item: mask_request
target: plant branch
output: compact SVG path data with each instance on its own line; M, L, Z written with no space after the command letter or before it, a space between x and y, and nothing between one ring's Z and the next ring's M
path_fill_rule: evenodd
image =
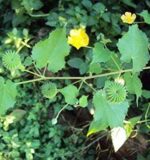
M132 69L125 69L127 70L122 70L108 73L104 73L96 75L93 75L81 77L46 77L38 75L41 77L36 79L30 80L19 82L15 83L18 85L23 84L30 83L38 81L49 80L68 80L66 79L75 80L83 80L83 81L96 78L104 77L114 75L128 72L132 72L134 70ZM143 70L147 70L150 69L150 66L146 66L148 67L144 67Z

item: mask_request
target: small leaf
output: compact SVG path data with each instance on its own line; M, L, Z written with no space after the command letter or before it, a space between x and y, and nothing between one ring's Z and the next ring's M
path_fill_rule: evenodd
M132 1L133 0L122 0L122 1L124 4L134 8L136 8L135 2L134 4Z
M15 123L21 120L26 113L27 112L21 109L16 109L8 115L6 116L5 123L6 126L12 123Z
M74 68L75 68L79 69L82 63L84 63L82 59L80 58L73 58L68 61L68 65Z
M119 41L117 45L119 50L121 54L121 58L123 62L130 63L132 60L133 66L133 70L136 72L141 71L145 65L146 65L149 60L148 43L148 39L145 33L144 33L139 29L137 25L133 25L129 27L129 31L126 33L124 35Z
M101 123L98 121L93 120L90 125L87 135L88 136L89 136L97 132L104 130L108 127L106 123Z
M110 58L111 51L106 48L105 48L103 44L99 42L98 42L96 43L95 44L93 50L93 58L92 63L105 62L109 60Z
M57 93L58 92L57 87L55 83L49 82L50 83L43 84L42 87L42 93L44 97L51 99L55 97Z
M89 72L92 73L98 74L102 72L102 69L100 64L98 63L91 63L89 67Z
M142 92L142 96L147 99L149 99L150 97L150 91L148 90L143 90Z
M8 109L13 107L15 103L15 99L17 95L16 85L12 82L10 80L4 81L4 80L1 76L0 78L0 95L1 93L0 100L0 115L1 115L5 114Z
M22 4L28 12L31 12L32 10L36 10L40 9L43 5L43 3L39 0L22 0Z
M101 14L104 13L106 8L103 3L98 2L93 5L93 11L94 9L97 13Z
M88 68L88 64L86 63L82 63L80 66L79 71L81 75L82 75L87 72Z
M127 137L125 129L122 127L116 127L112 129L111 132L111 137L114 149L115 152L117 152L122 146L126 141L127 139Z
M88 96L83 95L79 100L79 105L82 107L86 107L88 105L88 101L87 100Z
M138 99L142 94L142 84L140 79L139 79L137 74L126 73L125 72L124 77L126 84L127 91L132 94L136 94L136 99L138 105Z
M63 68L64 68L65 64L65 57L69 54L70 48L67 42L66 33L65 29L57 29L53 31L48 38L48 39L38 42L33 48L32 53L32 57L35 62L36 62L36 66L41 69L42 68L46 66L48 63L48 70L53 72L57 72Z
M81 2L83 6L87 8L87 9L91 9L92 7L92 2L89 0L82 0L82 2Z
M73 105L77 102L77 98L76 98L78 95L78 89L73 85L69 85L65 87L60 90L60 91L63 95L65 98L65 102L69 104Z
M127 121L125 121L124 129L125 129L127 136L128 138L130 136L133 131L134 128L136 124L141 118L141 116L138 116L131 118Z
M109 68L113 71L120 70L122 66L121 61L118 55L119 54L117 54L114 52L112 52L110 56L110 58L106 63L108 68Z
M149 14L147 10L143 10L139 15L144 18L144 22L148 24L150 24L150 12Z

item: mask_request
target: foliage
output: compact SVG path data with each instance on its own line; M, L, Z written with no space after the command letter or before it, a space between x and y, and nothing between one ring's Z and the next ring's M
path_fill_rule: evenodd
M78 0L74 1L68 0L61 1L23 0L15 0L9 1L0 0L0 11L1 19L0 38L1 42L0 55L0 117L1 121L0 128L0 140L1 144L0 151L0 159L25 159L29 160L36 159L68 159L74 157L74 159L95 159L94 155L89 156L87 151L87 156L80 154L76 154L85 145L84 141L95 133L104 131L113 131L121 128L126 138L119 147L121 146L133 131L140 132L149 136L149 119L150 115L149 108L149 91L142 80L145 73L149 75L149 62L150 58L149 53L149 42L150 32L148 28L150 23L150 14L148 10L150 4L148 0L138 2L134 0L127 0L119 1L115 0L109 1L101 0L103 1ZM78 118L78 113L73 124L68 121L66 127L60 119L61 115L65 120L65 109L70 113L76 112L80 109L90 114L90 118L83 120L83 124L88 125L88 129L79 124L80 129L85 132L81 133L72 130L68 134L67 130L73 127ZM136 117L140 117L134 124L130 125L131 119ZM113 145L117 144L113 137Z
M42 68L48 65L48 70L54 72L56 72L63 68L64 68L65 62L64 58L69 54L69 46L66 41L67 41L65 31L64 29L57 29L51 33L48 39L47 39L43 41L38 42L33 48L32 52L32 56L33 60L35 60L37 67L41 69ZM57 56L55 55L60 54Z
M148 39L145 34L141 31L139 30L137 25L134 25L130 27L128 32L119 40L118 45L117 45L120 52L122 56L121 57L122 61L127 63L132 61L133 65L133 70L137 72L137 71L141 71L145 65L146 65L149 60L148 43ZM129 43L126 43L127 42ZM142 53L144 54L141 54Z
M0 132L2 138L0 140L1 144L0 151L0 157L1 155L2 159L6 159L9 160L14 159L18 160L23 159L31 160L36 159L53 159L53 160L61 158L62 160L71 159L69 158L74 157L77 159L83 159L80 154L74 154L77 150L81 150L83 146L83 134L79 132L75 134L70 135L69 137L65 137L65 133L68 129L67 126L62 126L60 125L54 126L51 124L51 120L48 120L43 117L47 116L46 115L46 109L42 104L36 103L35 104L35 105L29 112L22 116L22 118L20 122L10 123L9 124L6 129L6 119L1 119L1 123Z
M17 94L16 85L12 82L9 80L8 79L5 83L5 81L1 76L0 78L0 89L1 93L0 102L0 114L2 115L6 113L7 109L8 109L14 106L15 102L15 99Z

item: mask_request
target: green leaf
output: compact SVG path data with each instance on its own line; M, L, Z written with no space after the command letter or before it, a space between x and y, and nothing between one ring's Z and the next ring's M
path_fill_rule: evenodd
M94 133L104 130L108 127L106 123L101 123L98 121L93 120L90 125L87 135L88 136L89 136Z
M49 82L50 83L43 84L42 87L42 92L43 96L49 99L51 99L55 97L57 93L58 92L57 87L55 83Z
M83 6L87 8L87 9L91 9L92 7L92 2L89 0L82 0L82 2L81 2Z
M127 137L129 137L133 131L135 126L140 119L141 119L141 116L137 116L135 117L134 117L125 122L124 126L125 132L126 130Z
M134 25L129 27L129 31L125 34L124 35L119 41L117 45L119 50L121 54L121 58L123 62L130 63L132 60L133 66L133 70L136 71L141 71L145 65L146 65L149 60L148 45L148 39L145 33L144 33L139 29L137 25Z
M82 59L80 58L73 58L68 61L68 65L74 68L75 68L79 69L82 63L84 63Z
M123 3L131 7L136 8L136 5L131 1L133 0L122 0Z
M36 65L40 69L46 66L48 63L48 70L54 72L56 72L64 68L65 64L65 57L69 54L70 48L67 42L66 34L65 29L57 29L53 31L48 38L48 39L38 42L33 48L32 53L32 57L34 61L35 59Z
M1 115L5 114L8 109L14 106L15 102L15 99L17 94L16 85L12 82L9 80L8 79L5 83L5 81L1 76L0 79L0 95L1 93L0 100L0 115Z
M77 98L76 97L78 96L78 92L79 92L77 88L73 85L72 86L71 84L61 89L60 91L63 95L65 98L65 102L69 104L73 105L77 102Z
M148 24L150 24L150 15L147 10L143 10L139 15L144 18L144 22Z
M12 110L14 111L12 112L8 115L6 117L6 121L9 122L11 122L9 120L11 119L13 124L14 123L15 123L21 120L26 113L26 111L21 109L14 109L16 110Z
M96 42L98 43L95 43L93 50L93 58L92 63L105 62L109 60L110 58L111 51L104 47L104 45L100 42Z
M113 104L109 103L106 99L105 93L102 91L97 91L93 98L93 102L95 107L94 119L90 126L88 133L88 135L93 133L99 131L106 129L108 127L114 128L115 127L123 126L123 122L127 113L128 109L129 106L127 101L125 101L121 103Z
M126 84L127 91L132 94L136 94L136 99L138 105L138 99L142 94L142 85L141 81L138 76L137 74L127 73L126 74L125 72L124 77Z
M93 6L93 10L94 10L99 14L100 14L104 13L106 8L103 3L97 2L99 3L95 3Z
M97 74L101 73L102 71L101 65L98 63L91 63L89 67L89 72Z
M87 100L88 96L83 95L79 100L79 105L82 107L86 107L88 105L88 101Z
M149 99L150 97L150 91L148 90L143 90L142 92L142 96L147 99Z
M40 9L43 5L43 3L39 0L23 0L22 3L22 4L28 12L31 12L32 10L36 10Z
M88 64L86 63L82 63L80 66L79 71L81 75L85 74L87 72L88 68Z
M109 68L113 71L120 70L122 66L121 63L119 56L114 52L113 52L110 57L110 58L106 63L108 68Z

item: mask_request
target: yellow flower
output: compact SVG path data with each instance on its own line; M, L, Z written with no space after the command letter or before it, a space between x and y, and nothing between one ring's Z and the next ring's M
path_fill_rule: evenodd
M72 29L70 32L70 36L68 36L68 43L78 49L80 49L82 47L86 47L89 43L89 38L84 28L80 28L78 29Z
M131 24L135 21L136 17L136 14L132 14L131 12L125 12L125 14L121 16L122 21L125 23Z

